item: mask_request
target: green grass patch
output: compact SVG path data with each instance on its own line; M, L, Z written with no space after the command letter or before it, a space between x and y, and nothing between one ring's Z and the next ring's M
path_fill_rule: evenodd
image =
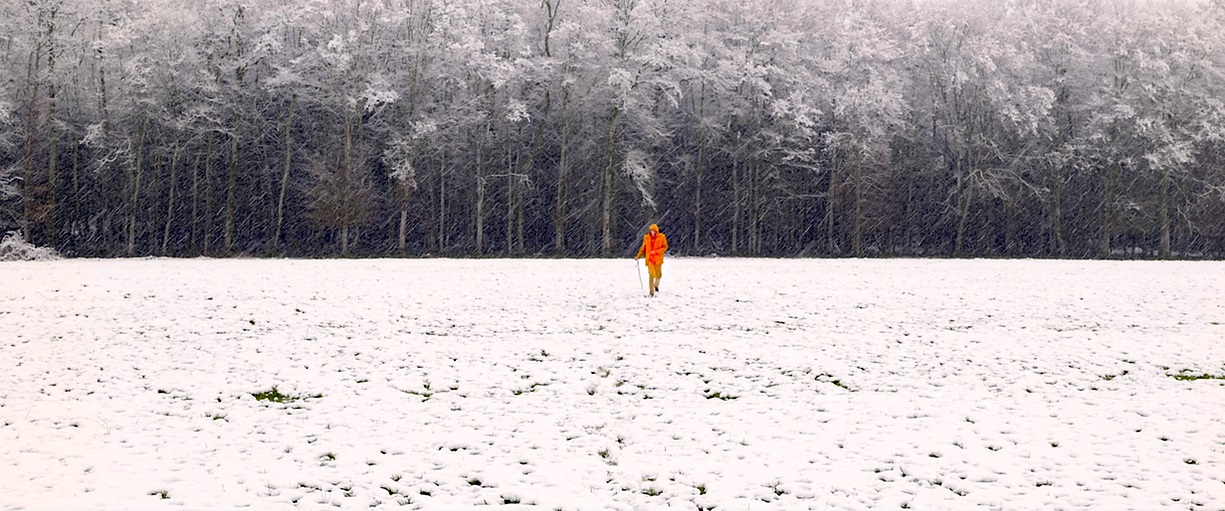
M267 391L252 393L252 396L259 401L268 401L278 403L284 403L297 401L310 398L322 398L323 394L307 395L299 396L284 394L279 391L275 386L271 390Z
M815 377L816 381L827 383L834 385L848 391L855 391L831 374L827 373L822 373Z
M704 398L708 399L732 400L737 399L740 397L735 395L729 394L724 394L719 391L715 391L714 393L705 394Z
M163 500L167 500L170 498L168 490L160 490L154 491L149 493L150 496L156 496Z
M1171 375L1175 380L1182 381L1209 380L1225 380L1225 375L1212 375L1204 373L1198 374L1191 374L1185 369L1184 372L1179 374Z

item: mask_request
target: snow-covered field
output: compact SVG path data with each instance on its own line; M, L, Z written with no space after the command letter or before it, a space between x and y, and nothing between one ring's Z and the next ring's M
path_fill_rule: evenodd
M294 508L455 509L510 504L516 509L1188 509L1225 510L1225 380L1173 378L1225 375L1225 263L1134 262L671 259L666 264L660 297L644 298L631 260L392 260L290 261L248 260L87 260L0 264L0 509ZM284 402L255 398L275 388Z

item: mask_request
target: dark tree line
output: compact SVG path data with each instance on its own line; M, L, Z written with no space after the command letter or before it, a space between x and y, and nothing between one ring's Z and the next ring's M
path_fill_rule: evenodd
M19 230L32 242L78 256L207 255L627 255L649 222L662 225L676 252L684 254L848 256L1222 257L1225 249L1225 2L1114 0L864 0L743 2L730 0L204 0L25 0L0 4L0 66L7 80L0 92L0 231Z

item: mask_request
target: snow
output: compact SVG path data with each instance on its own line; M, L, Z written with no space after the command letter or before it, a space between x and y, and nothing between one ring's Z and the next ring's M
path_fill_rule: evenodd
M1108 262L903 260L766 260L669 258L658 298L644 298L631 260L65 260L0 263L0 509L340 508L472 509L509 503L504 509L1089 509L1223 509L1225 499L1225 379L1177 380L1175 374L1225 375L1225 266L1217 262ZM296 401L259 401L252 395L274 389Z
M0 262L7 261L53 260L61 258L54 249L47 247L38 247L26 242L21 232L11 231L0 236Z

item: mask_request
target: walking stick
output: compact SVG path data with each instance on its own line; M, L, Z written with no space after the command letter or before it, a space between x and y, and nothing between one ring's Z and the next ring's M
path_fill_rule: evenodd
M640 291L642 291L645 295L645 289L642 282L641 275L641 268L638 264L637 258L636 260L635 258L634 263L638 274L638 278L640 285Z

